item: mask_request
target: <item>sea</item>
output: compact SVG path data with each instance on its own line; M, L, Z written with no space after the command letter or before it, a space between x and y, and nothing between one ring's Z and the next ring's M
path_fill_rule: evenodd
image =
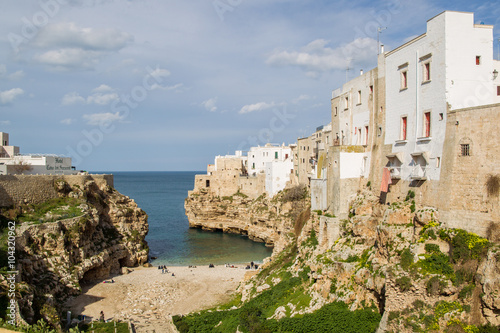
M114 176L114 187L121 193L130 197L148 214L149 232L146 237L150 250L150 256L158 258L150 261L154 265L165 265L174 266L219 264L239 264L252 262L258 263L272 254L272 249L264 246L264 244L251 241L246 236L204 231L197 229L190 229L184 207L184 201L189 191L193 189L195 175L204 172L111 172Z

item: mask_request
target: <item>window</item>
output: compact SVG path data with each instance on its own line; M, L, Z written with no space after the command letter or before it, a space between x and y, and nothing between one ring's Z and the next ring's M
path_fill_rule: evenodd
M470 145L468 144L461 144L461 156L470 156Z
M362 136L361 130L361 126L358 130L357 144L361 144L361 134Z
M408 79L407 74L408 76L408 72L409 71L405 70L401 72L401 90L409 88L408 87Z
M497 86L497 96L500 96L500 86Z
M348 109L349 107L349 98L347 97L345 97L345 109Z
M289 155L287 154L285 154L285 159L288 159Z
M255 169L255 163L252 163L252 169Z
M361 104L362 94L360 89L358 92L358 105L360 105Z
M439 119L441 122L444 118L444 114L443 113L439 113Z
M382 134L382 127L379 126L378 129L378 136L380 137Z
M369 90L370 88L370 93L373 93L373 90L374 86L372 85L370 85Z
M365 126L365 132L364 145L368 145L368 141L369 127L367 126Z
M481 56L476 56L476 65L480 65L481 63Z
M401 127L400 136L400 140L406 140L407 138L407 116L403 116L402 118L401 116L401 124L400 129Z
M337 116L338 114L338 109L336 106L335 109L334 116Z
M206 180L206 186L207 188L210 187L210 180Z
M276 150L275 155L275 159L278 159L278 153Z
M424 73L423 78L424 76L424 82L426 82L431 80L431 71L430 62L428 62L424 64Z
M436 168L439 168L440 166L440 162L441 158L439 157L437 157L436 160Z
M430 137L431 121L431 113L429 112L425 112L424 115L424 127L423 136L426 137Z

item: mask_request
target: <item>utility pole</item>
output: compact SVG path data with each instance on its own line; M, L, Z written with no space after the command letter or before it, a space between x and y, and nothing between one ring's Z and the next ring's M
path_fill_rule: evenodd
M380 33L383 31L387 29L387 27L378 27L377 32L377 46L378 50L377 51L377 55L381 54L380 53Z

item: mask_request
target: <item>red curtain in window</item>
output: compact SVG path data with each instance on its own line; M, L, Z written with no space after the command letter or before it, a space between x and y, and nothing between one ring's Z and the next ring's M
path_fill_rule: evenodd
M426 137L430 137L430 112L426 112L428 113L425 113L425 131L424 136Z
M400 139L405 140L407 139L407 117L403 117L402 120L402 138Z

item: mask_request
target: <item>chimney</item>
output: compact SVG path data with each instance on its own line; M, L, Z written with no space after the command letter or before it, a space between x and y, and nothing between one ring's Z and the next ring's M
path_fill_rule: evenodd
M361 69L360 72L360 76L362 76L364 72L363 73L363 69Z
M381 48L381 52L383 55L384 51L384 46L382 43Z

